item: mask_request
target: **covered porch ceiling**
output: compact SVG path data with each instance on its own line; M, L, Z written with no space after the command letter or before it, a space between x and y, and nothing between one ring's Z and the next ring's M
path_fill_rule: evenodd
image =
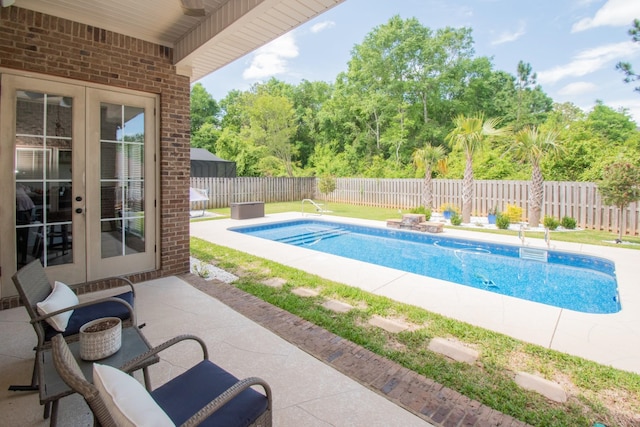
M179 74L189 76L192 82L196 81L267 43L335 6L345 0L130 0L14 0L15 6L78 22L173 48L173 61ZM185 13L182 3L198 6L199 10L204 9L203 16L191 16Z

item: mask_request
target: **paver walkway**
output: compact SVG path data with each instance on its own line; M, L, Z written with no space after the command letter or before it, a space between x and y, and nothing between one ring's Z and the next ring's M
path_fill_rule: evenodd
M475 426L479 427L490 426L519 427L527 424L486 406L461 394L397 364L290 313L261 300L231 285L215 280L206 280L191 273L179 276L188 283L295 345L306 352L434 425L443 426Z

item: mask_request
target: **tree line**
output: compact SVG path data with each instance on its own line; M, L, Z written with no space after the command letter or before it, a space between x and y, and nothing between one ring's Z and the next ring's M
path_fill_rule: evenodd
M312 176L409 178L492 179L543 180L596 181L602 178L604 168L622 158L634 165L640 165L640 132L627 111L613 109L600 102L588 113L570 103L555 103L537 82L531 65L522 60L514 66L515 74L495 69L490 58L475 55L471 28L445 28L434 30L424 26L415 18L403 19L395 15L388 22L373 29L360 44L354 46L346 71L340 73L333 83L303 80L297 86L274 79L253 86L247 91L232 90L221 101L214 100L201 84L194 85L191 92L191 143L193 147L205 148L222 158L235 161L239 176Z

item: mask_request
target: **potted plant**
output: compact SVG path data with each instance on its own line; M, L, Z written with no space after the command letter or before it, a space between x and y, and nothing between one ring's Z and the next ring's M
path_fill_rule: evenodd
M446 203L442 205L441 206L443 216L445 220L450 220L453 214L457 213L457 209L452 204Z
M488 217L488 224L496 224L496 220L497 216L499 213L497 206L495 206L489 209L487 219Z

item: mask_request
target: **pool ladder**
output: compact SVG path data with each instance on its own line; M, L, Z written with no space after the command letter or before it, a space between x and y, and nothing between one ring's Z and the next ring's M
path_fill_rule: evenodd
M550 246L551 240L550 233L550 229L547 227L545 227L544 232L544 240L547 247L548 249ZM521 244L524 245L525 243L525 229L523 225L521 223L518 233L518 237L521 241Z
M519 255L521 259L537 261L546 263L548 260L548 251L543 249L521 247L519 250Z
M545 227L544 240L547 246L547 250L543 249L532 248L524 247L525 243L525 230L523 225L521 225L518 234L518 236L521 241L522 246L519 250L519 255L521 259L534 260L534 261L547 262L548 260L548 250L550 247L550 233L549 228Z
M305 202L307 202L313 205L316 209L316 214L318 215L322 215L322 213L329 212L322 207L322 204L319 204L310 199L303 199L301 205L301 212L304 217L305 212L304 211L304 206Z

